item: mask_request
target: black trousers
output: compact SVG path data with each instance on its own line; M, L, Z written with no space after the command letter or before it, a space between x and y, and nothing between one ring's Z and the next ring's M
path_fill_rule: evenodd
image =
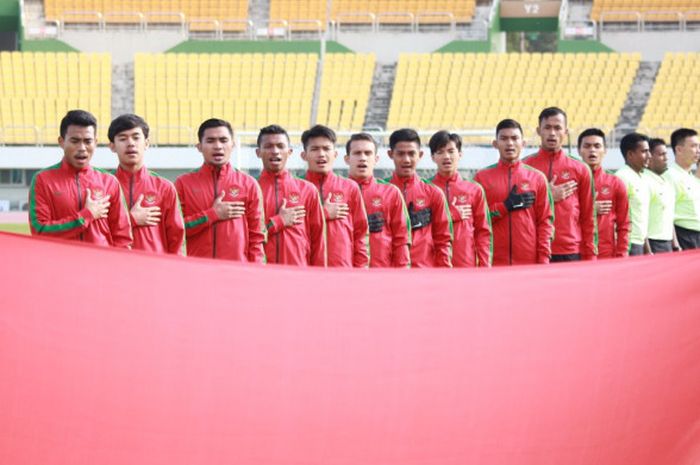
M629 256L635 256L644 255L644 245L642 244L636 244L630 243L629 252Z
M649 242L651 250L654 254L660 253L671 252L673 251L673 240L659 240L649 239Z
M551 257L550 262L552 263L561 262L580 261L581 257L580 258L580 254L553 254Z
M696 231L688 229L675 225L675 229L677 238L680 246L683 250L692 249L696 249L700 248L700 231Z

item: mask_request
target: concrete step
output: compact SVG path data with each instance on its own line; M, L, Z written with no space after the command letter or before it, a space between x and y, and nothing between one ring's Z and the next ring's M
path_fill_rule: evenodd
M621 112L620 117L616 126L616 138L617 140L625 134L637 129L642 117L660 67L660 62L642 61L639 67L626 101Z
M395 79L397 63L377 63L375 70L370 94L370 98L367 109L364 126L375 128L385 128L387 122L392 92Z

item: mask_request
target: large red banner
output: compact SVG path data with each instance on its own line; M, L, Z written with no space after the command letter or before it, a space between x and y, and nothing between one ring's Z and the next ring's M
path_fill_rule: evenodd
M0 465L213 465L217 464L306 465L479 465L698 464L700 456L700 253L691 253L586 263L485 270L372 270L348 271L239 265L205 260L163 257L0 234Z

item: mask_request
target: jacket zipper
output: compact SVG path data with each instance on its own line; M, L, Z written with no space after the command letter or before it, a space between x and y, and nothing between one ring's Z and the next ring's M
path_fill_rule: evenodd
M549 161L548 180L549 181L551 181L552 177L553 163L553 157L550 157Z
M131 209L133 206L133 190L134 178L134 174L132 173L130 178L129 197L129 208Z
M451 205L450 198L449 185L449 181L446 181L445 189L446 191L446 195L447 199L446 199L448 203L448 210L449 208L450 203Z
M217 225L215 222L212 226L212 249L213 258L216 258L216 250L217 240L216 229ZM214 168L213 175L213 190L215 200L218 196L218 174Z
M76 173L77 199L78 197L78 211L81 211L83 207L82 205L81 190L79 177L79 173ZM83 233L81 232L79 236L80 240L83 241L84 239Z
M274 180L275 182L275 209L277 215L279 212L278 185L278 177L275 176ZM275 263L280 263L280 234L283 232L281 231L277 234L276 241L276 259Z
M512 217L512 213L509 209L508 213L509 239L509 264L512 265ZM509 194L512 188L511 183L511 174L512 168L510 165L508 168L508 187L507 191Z

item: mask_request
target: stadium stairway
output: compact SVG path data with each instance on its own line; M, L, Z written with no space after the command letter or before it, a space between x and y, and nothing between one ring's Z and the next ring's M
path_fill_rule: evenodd
M114 118L117 115L134 112L134 92L135 88L134 79L134 62L122 63L113 65L112 82L112 114Z
M377 63L374 74L370 95L370 99L368 103L364 126L368 128L385 128L387 123L392 91L396 74L397 63Z
M257 0L249 2L249 13L248 11L249 19L256 24L265 24L269 19L270 4L270 0Z
M616 126L616 138L617 140L630 131L638 128L640 122L651 93L660 66L660 62L642 61L638 70Z

